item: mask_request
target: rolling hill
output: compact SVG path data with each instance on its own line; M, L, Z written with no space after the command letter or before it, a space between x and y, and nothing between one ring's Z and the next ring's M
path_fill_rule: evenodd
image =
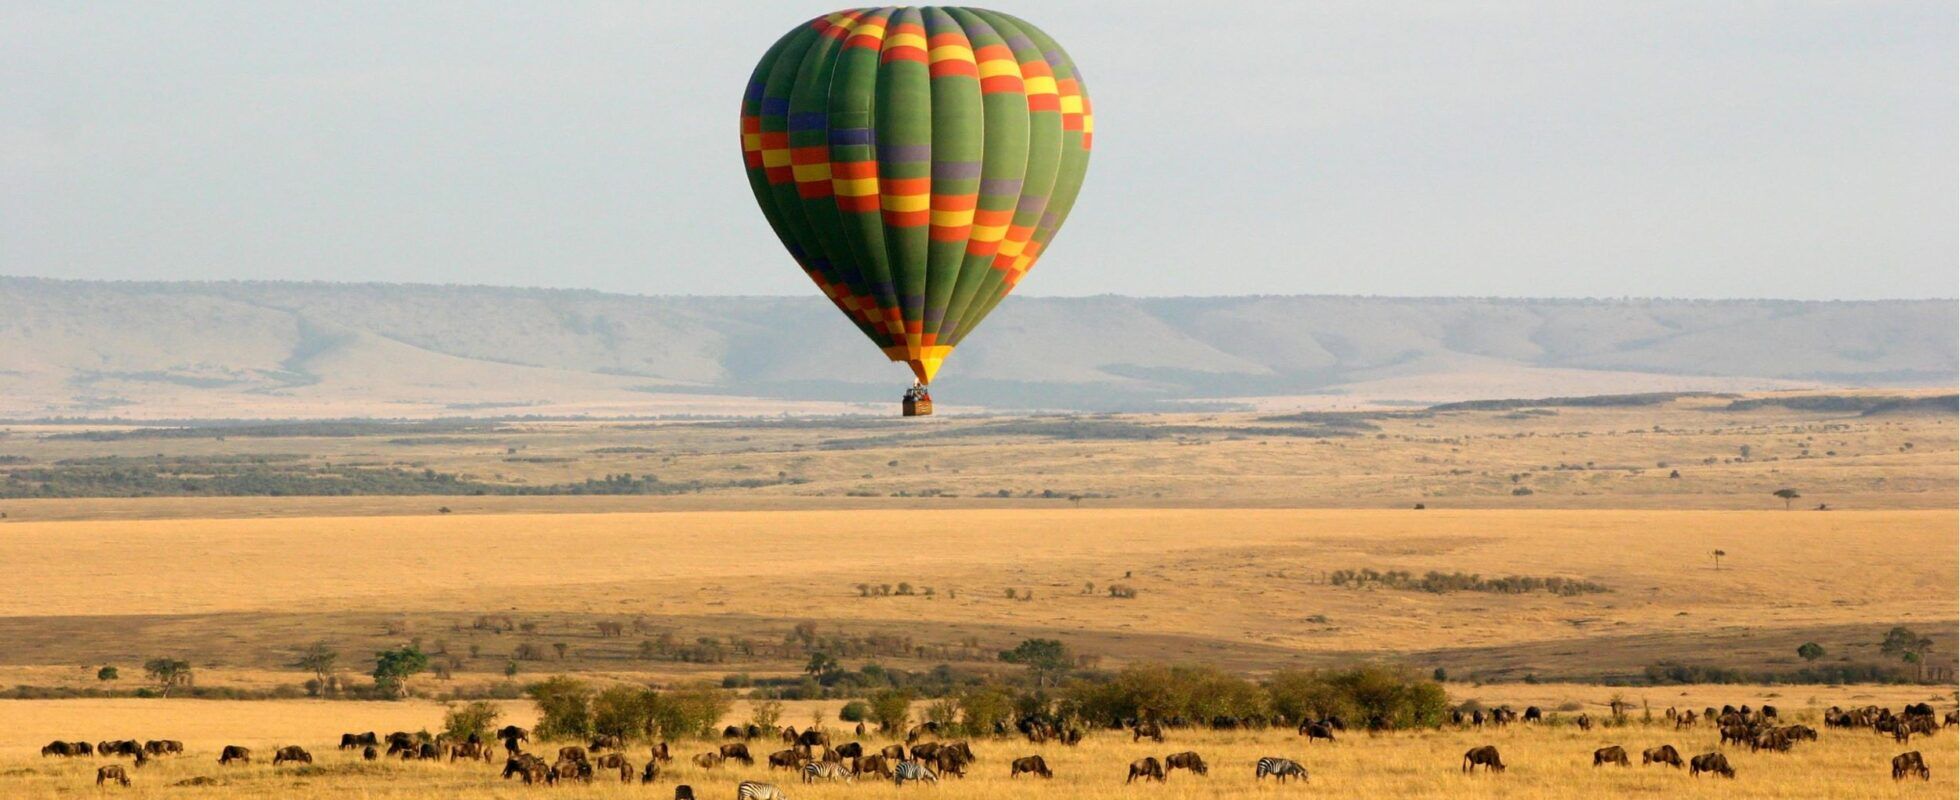
M319 283L119 283L0 278L0 418L105 417L141 418L711 414L843 411L887 407L910 378L884 360L819 297L656 297L498 287ZM1147 298L1013 298L950 363L935 387L941 403L953 408L1145 409L1172 406L1336 407L1556 394L1955 384L1957 304L1944 300L1850 302L1401 298L1310 296Z

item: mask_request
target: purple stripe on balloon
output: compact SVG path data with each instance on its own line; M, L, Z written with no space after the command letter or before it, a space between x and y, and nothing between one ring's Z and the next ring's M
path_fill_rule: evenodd
M764 92L764 84L760 82L751 82L748 86L745 92L745 99L750 100L756 100L761 98Z
M896 295L895 282L886 282L874 282L869 285L875 294L882 296Z
M802 112L789 115L789 128L793 131L805 131L825 128L827 124L827 114L823 112Z
M837 146L850 145L870 145L874 143L873 129L866 127L859 128L839 128L830 130L830 144Z
M1045 212L1040 219L1039 227L1053 229L1059 222L1059 218L1054 212Z
M970 180L980 177L982 170L982 163L977 161L958 162L950 161L939 161L932 164L932 179L937 180Z
M790 103L789 98L775 97L764 97L761 102L761 113L768 115L785 115L789 113Z
M1053 66L1059 67L1063 64L1062 55L1059 51L1052 50L1042 52L1043 58Z
M879 146L879 161L891 163L904 163L927 162L931 160L932 149L930 144L916 145L883 144Z
M1023 184L1023 179L1017 178L982 179L979 192L983 195L994 196L1013 195L1018 194Z
M902 306L906 307L923 306L925 297L922 292L919 294L912 294L904 295L900 298Z
M1005 39L1006 44L1013 50L1017 52L1033 49L1035 46L1029 38L1022 34L1017 33Z
M929 325L937 325L943 322L946 312L945 308L927 308L923 315L923 321Z

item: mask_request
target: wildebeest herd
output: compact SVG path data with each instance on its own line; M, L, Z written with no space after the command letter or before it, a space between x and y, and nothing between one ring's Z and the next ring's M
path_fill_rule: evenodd
M712 770L757 764L750 746L760 740L777 739L784 747L764 756L766 769L786 771L804 784L874 780L934 785L944 778L964 778L979 758L967 740L941 740L938 726L928 722L908 731L902 741L880 747L853 740L835 745L828 730L731 726L722 731L723 743L688 759L698 768ZM657 783L673 759L668 742L650 744L643 765L619 736L597 736L584 743L531 752L531 731L511 724L490 733L496 745L479 735L456 737L397 731L382 738L373 732L341 734L339 751L358 751L360 759L495 763L500 748L503 754L502 779L537 785L590 782L615 775L620 782ZM1665 719L1676 730L1711 725L1720 735L1720 746L1748 747L1751 752L1785 752L1820 737L1817 730L1801 724L1781 724L1776 707L1743 705L1693 710L1666 709ZM1960 711L1939 716L1931 705L1920 703L1895 711L1874 706L1850 709L1828 708L1822 721L1827 728L1871 731L1903 743L1960 724ZM105 764L96 771L96 785L131 786L132 772L159 758L183 755L181 740L132 740L54 741L41 748L42 757L130 757L133 765ZM1207 726L1215 730L1270 728L1276 720L1219 717L1202 726L1175 717L1115 720L1110 727L1129 731L1131 742L1164 742L1165 731ZM1672 744L1642 748L1640 764L1684 769L1692 776L1736 777L1736 771L1720 749L1685 759ZM1210 767L1200 752L1185 750L1162 757L1148 756L1130 762L1123 783L1165 782L1177 770L1208 777ZM1450 724L1461 730L1558 721L1535 706L1525 709L1467 707L1450 712ZM1055 742L1074 747L1085 738L1082 729L1059 720L1030 715L1011 728L1032 744ZM1257 780L1273 777L1278 783L1308 780L1308 770L1299 760L1267 755L1250 765ZM1507 767L1495 745L1480 745L1462 754L1461 772L1504 773ZM1298 720L1297 733L1309 744L1317 740L1335 743L1348 726L1340 717ZM1053 779L1055 772L1041 754L1012 758L1007 764L1009 778ZM1908 751L1890 760L1892 778L1930 780L1930 772L1920 751ZM737 788L737 800L788 800L784 790L769 782L745 780ZM1592 767L1632 767L1628 749L1615 743L1592 751ZM314 756L298 744L274 748L271 765L313 765ZM252 749L228 744L219 751L219 766L252 764ZM683 783L674 787L674 798L692 800L693 788ZM1572 722L1586 732L1594 727L1583 713ZM1616 707L1607 724L1624 720L1624 709ZM1376 733L1389 727L1372 719L1366 729ZM1004 723L995 730L1001 738L1013 735Z

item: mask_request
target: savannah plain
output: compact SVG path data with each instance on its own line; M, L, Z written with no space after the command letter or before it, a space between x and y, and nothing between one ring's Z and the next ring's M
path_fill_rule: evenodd
M1739 774L1733 782L1638 765L1639 750L1670 741L1686 756L1717 749L1713 727L1676 731L1659 719L1663 708L1769 702L1816 728L1822 707L1927 702L1952 711L1960 609L1955 414L1940 407L1782 393L1297 415L1213 414L1013 418L681 420L642 422L522 420L148 430L98 424L0 424L0 687L31 687L54 698L0 701L0 796L57 796L91 790L95 761L37 758L48 739L180 738L190 753L136 770L133 796L300 797L533 796L481 764L364 763L331 747L342 731L437 728L444 708L437 701L218 700L56 696L137 688L144 660L168 655L194 664L197 687L292 695L308 674L291 666L308 644L330 642L352 681L367 670L366 654L419 640L446 668L413 682L422 696L477 695L565 671L602 682L654 683L799 675L809 655L796 638L839 643L846 668L1018 670L995 656L1026 638L1061 639L1092 670L1150 661L1209 664L1240 674L1375 661L1446 672L1450 699L1603 716L1615 695L1635 704L1625 727L1529 726L1351 735L1310 746L1290 731L1172 731L1161 746L1102 731L1077 748L982 739L973 776L926 790L949 797L1312 794L1397 797L1727 796L1953 796L1956 753L1951 731L1904 747L1870 732L1832 729L1788 754L1724 747ZM1679 684L1653 680L1652 667L1683 664L1775 677L1813 666L1903 665L1878 645L1898 625L1931 638L1915 684ZM1604 588L1587 594L1434 592L1330 580L1344 569L1567 578ZM668 797L675 779L717 798L764 768L699 772L680 757L660 785L551 788L568 796ZM1206 754L1210 778L1174 773L1167 786L1123 787L1125 763L1190 748ZM418 489L409 495L211 497L239 486L348 487L348 476ZM308 746L315 767L217 767L224 744ZM1251 763L1263 754L1298 758L1313 776L1306 788L1255 783ZM894 796L889 784L805 787L776 772L793 797ZM1924 751L1934 780L1892 783L1888 759L1905 748ZM1460 775L1461 752L1487 742L1503 751L1507 773ZM843 729L829 700L791 702L785 723ZM1041 752L1057 772L1052 783L1007 778L1007 759ZM1624 744L1637 766L1592 768L1593 748ZM507 721L526 724L530 703L503 700ZM197 775L219 778L216 788L170 788ZM482 617L510 617L522 630L480 626ZM1795 652L1808 641L1826 652L1812 664Z

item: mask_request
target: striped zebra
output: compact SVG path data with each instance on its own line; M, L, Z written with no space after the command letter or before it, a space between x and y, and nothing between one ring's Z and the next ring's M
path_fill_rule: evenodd
M913 781L936 784L938 780L937 775L922 763L917 761L906 761L896 764L894 770L894 779L895 785L902 785L908 781Z
M819 779L829 781L842 780L848 783L853 783L855 778L854 774L841 764L827 761L813 761L805 764L801 770L803 780L806 784L815 782Z
M743 781L738 786L737 796L738 800L789 800L788 795L772 784L750 781Z
M1283 783L1290 777L1306 780L1308 776L1306 769L1298 763L1289 759L1274 757L1263 757L1257 762L1256 773L1256 779L1262 779L1270 774Z

